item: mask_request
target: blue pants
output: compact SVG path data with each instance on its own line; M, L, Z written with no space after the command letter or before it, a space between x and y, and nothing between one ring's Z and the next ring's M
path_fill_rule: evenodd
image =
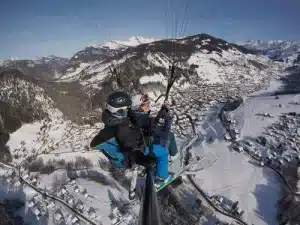
M177 154L178 152L177 146L174 133L170 131L167 139L162 137L155 137L154 142L156 144L162 145L163 146L167 149L168 149L170 155L173 156Z
M95 148L98 150L101 150L106 157L107 157L111 164L118 168L125 168L125 164L124 160L125 160L124 154L119 151L119 147L115 139L116 138L113 138L109 140L108 141L96 146Z
M168 176L168 150L164 147L161 145L154 144L153 147L153 153L155 154L156 158L156 176L161 178L166 179ZM148 155L150 152L149 148L147 146L145 150L145 155Z
M118 168L125 168L125 159L124 154L119 151L119 147L115 139L116 138L114 138L110 140L97 146L96 145L96 149L101 150L106 157L107 157L111 164ZM168 176L168 150L164 147L160 145L154 144L153 147L153 151L156 157L156 176L166 179ZM148 155L150 152L148 147L146 147L144 155Z

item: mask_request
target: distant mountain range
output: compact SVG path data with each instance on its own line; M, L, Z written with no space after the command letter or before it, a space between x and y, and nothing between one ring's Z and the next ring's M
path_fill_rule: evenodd
M5 60L0 62L0 69L4 70L7 69L15 69L25 74L40 80L51 80L54 78L61 76L65 71L65 70L69 65L69 59L61 57L50 55L50 56L39 58L41 59L33 60Z
M0 104L4 107L0 111L0 127L4 126L6 130L13 131L23 122L32 121L48 115L51 108L57 108L68 118L79 121L86 116L87 111L91 112L102 107L108 94L117 89L122 88L132 94L142 91L146 91L154 96L164 93L170 72L170 67L173 63L177 79L172 90L176 93L181 93L209 85L215 90L220 90L219 94L204 96L205 100L224 100L226 96L221 89L226 89L237 95L242 95L258 89L265 85L272 76L280 75L287 64L282 62L276 62L256 52L263 50L261 49L250 47L250 42L244 46L239 45L205 34L199 34L177 39L165 39L159 40L141 37L133 37L126 41L109 41L102 45L91 46L79 51L70 59L54 56L43 57L36 60L7 60L0 62L0 87L2 91L0 95ZM19 121L13 126L2 123L9 120ZM252 46L258 45L251 41Z
M300 41L289 41L278 40L274 41L248 41L243 44L243 46L250 49L257 50L264 55L268 56L271 59L288 63L290 65L300 64Z

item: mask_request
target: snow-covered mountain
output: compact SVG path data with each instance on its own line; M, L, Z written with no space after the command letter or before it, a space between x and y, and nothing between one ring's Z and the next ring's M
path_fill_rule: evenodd
M126 41L119 41L115 40L107 41L103 46L107 47L111 49L120 49L125 48L131 46L137 46L141 44L151 43L152 42L160 40L158 39L148 37L136 36L132 36Z
M150 43L156 41L157 39L138 36L134 36L125 41L120 41L114 40L106 41L104 44L100 45L94 45L86 47L85 49L77 52L71 59L72 62L89 62L97 60L99 61L108 59L111 57L116 56L119 52L123 51L128 48L137 46L141 44Z
M106 46L89 47L84 50L77 53L72 58L72 65L62 77L58 81L68 82L71 81L78 81L92 96L94 95L101 99L112 90L116 89L118 84L115 74L110 73L112 70L116 70L119 77L126 89L131 92L152 87L151 90L161 91L165 88L169 74L169 67L175 60L176 64L176 73L180 77L174 86L183 91L191 86L196 86L200 84L232 85L238 87L245 85L252 86L254 89L264 84L270 77L270 73L276 72L280 67L280 63L273 62L265 57L257 55L255 51L249 50L242 46L230 43L206 34L200 34L174 40L168 39L151 42L119 49L112 49ZM247 90L250 88L246 88L242 90Z
M69 65L69 59L61 57L51 55L46 57L42 57L38 59L32 60L5 60L1 62L0 63L0 70L11 69L15 69L29 76L42 80L49 80L54 79L62 75L65 71L65 70Z
M248 41L243 44L244 47L251 49L257 50L261 52L263 54L274 60L283 61L290 64L291 65L300 63L300 41L287 41L283 40L263 41L258 40L260 41Z
M281 62L274 62L265 57L258 55L253 51L246 48L206 34L200 34L173 40L169 39L157 40L149 38L133 37L126 41L120 41L108 42L122 44L122 48L106 44L100 46L88 47L76 53L70 60L54 56L45 57L34 60L9 60L2 63L2 71L14 70L34 78L36 84L45 91L46 95L54 102L55 106L71 119L84 117L84 112L88 107L90 113L103 105L108 94L122 85L124 89L133 94L142 90L148 91L154 98L164 93L170 71L170 65L175 62L175 73L178 77L172 90L176 93L196 89L202 86L201 90L210 89L205 94L204 90L201 97L205 102L215 100L222 101L226 99L228 95L237 96L257 90L267 84L271 77L281 74ZM55 82L42 82L43 74L50 80L50 71L53 80L53 72L57 72L56 68L61 71L61 75L56 78ZM207 95L213 85L216 94ZM19 92L15 90L11 92Z
M165 92L171 64L175 62L175 74L177 79L170 93L170 111L174 117L172 128L179 147L196 131L203 132L202 140L194 147L201 157L202 172L193 177L203 190L205 198L196 189L187 178L183 177L183 183L170 191L166 188L160 197L159 202L165 225L171 222L178 224L215 224L221 221L231 223L232 219L219 212L231 212L238 202L244 215L240 218L249 224L274 224L276 219L275 202L278 196L279 185L275 179L268 182L264 169L249 161L248 155L230 152L229 143L223 140L227 129L218 118L228 97L237 98L267 87L271 79L284 76L285 63L276 62L242 46L230 43L206 34L201 34L173 40L155 40L139 38L140 44L135 38L129 43L116 41L117 45L90 46L76 53L66 64L65 71L53 81L37 79L22 68L27 68L29 64L44 65L50 62L61 62L53 57L17 62L26 66L13 69L8 66L2 67L0 74L0 140L4 139L7 158L0 157L0 187L16 190L25 196L22 200L25 204L26 213L22 215L28 224L108 224L116 221L121 225L127 225L136 221L139 210L139 201L129 201L128 194L129 174L112 169L103 154L88 147L91 140L103 126L99 118L107 95L120 87L132 94L146 90L153 100ZM271 121L257 116L261 111L261 107L278 118L281 112L297 111L299 106L291 106L287 103L293 96L276 100L272 97L259 96L241 105L232 114L237 122L234 126L242 124L247 128L235 131L243 138L255 139ZM259 144L252 142L258 150L264 152ZM155 106L153 111L161 106L161 100ZM220 209L217 212L211 204ZM4 191L5 195L14 194ZM242 117L248 121L239 121ZM6 133L10 133L9 141Z

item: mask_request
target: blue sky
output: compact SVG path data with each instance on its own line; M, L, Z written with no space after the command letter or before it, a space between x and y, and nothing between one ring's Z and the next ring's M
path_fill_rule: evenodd
M172 26L172 16L174 21L178 20L177 36L179 35L184 16L185 6L187 5L188 22L185 35L201 33L206 33L234 42L249 40L262 40L279 39L300 40L300 0L294 0L172 0L49 0L5 0L1 2L0 13L0 59L6 59L10 57L33 58L52 54L69 57L86 46L94 44L101 44L105 40L124 40L132 36L147 36L161 38L175 36L175 30Z

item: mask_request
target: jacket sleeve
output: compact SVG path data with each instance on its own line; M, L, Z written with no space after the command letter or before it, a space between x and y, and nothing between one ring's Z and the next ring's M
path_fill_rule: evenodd
M99 149L98 146L106 143L114 138L114 134L115 132L113 128L111 128L105 127L104 129L100 130L100 131L92 140L90 144L90 147Z
M167 139L168 138L171 127L172 122L172 118L170 117L164 119L164 123L162 127L160 127L156 121L156 119L155 117L152 121L152 132L153 132L155 136L161 137L165 139Z

